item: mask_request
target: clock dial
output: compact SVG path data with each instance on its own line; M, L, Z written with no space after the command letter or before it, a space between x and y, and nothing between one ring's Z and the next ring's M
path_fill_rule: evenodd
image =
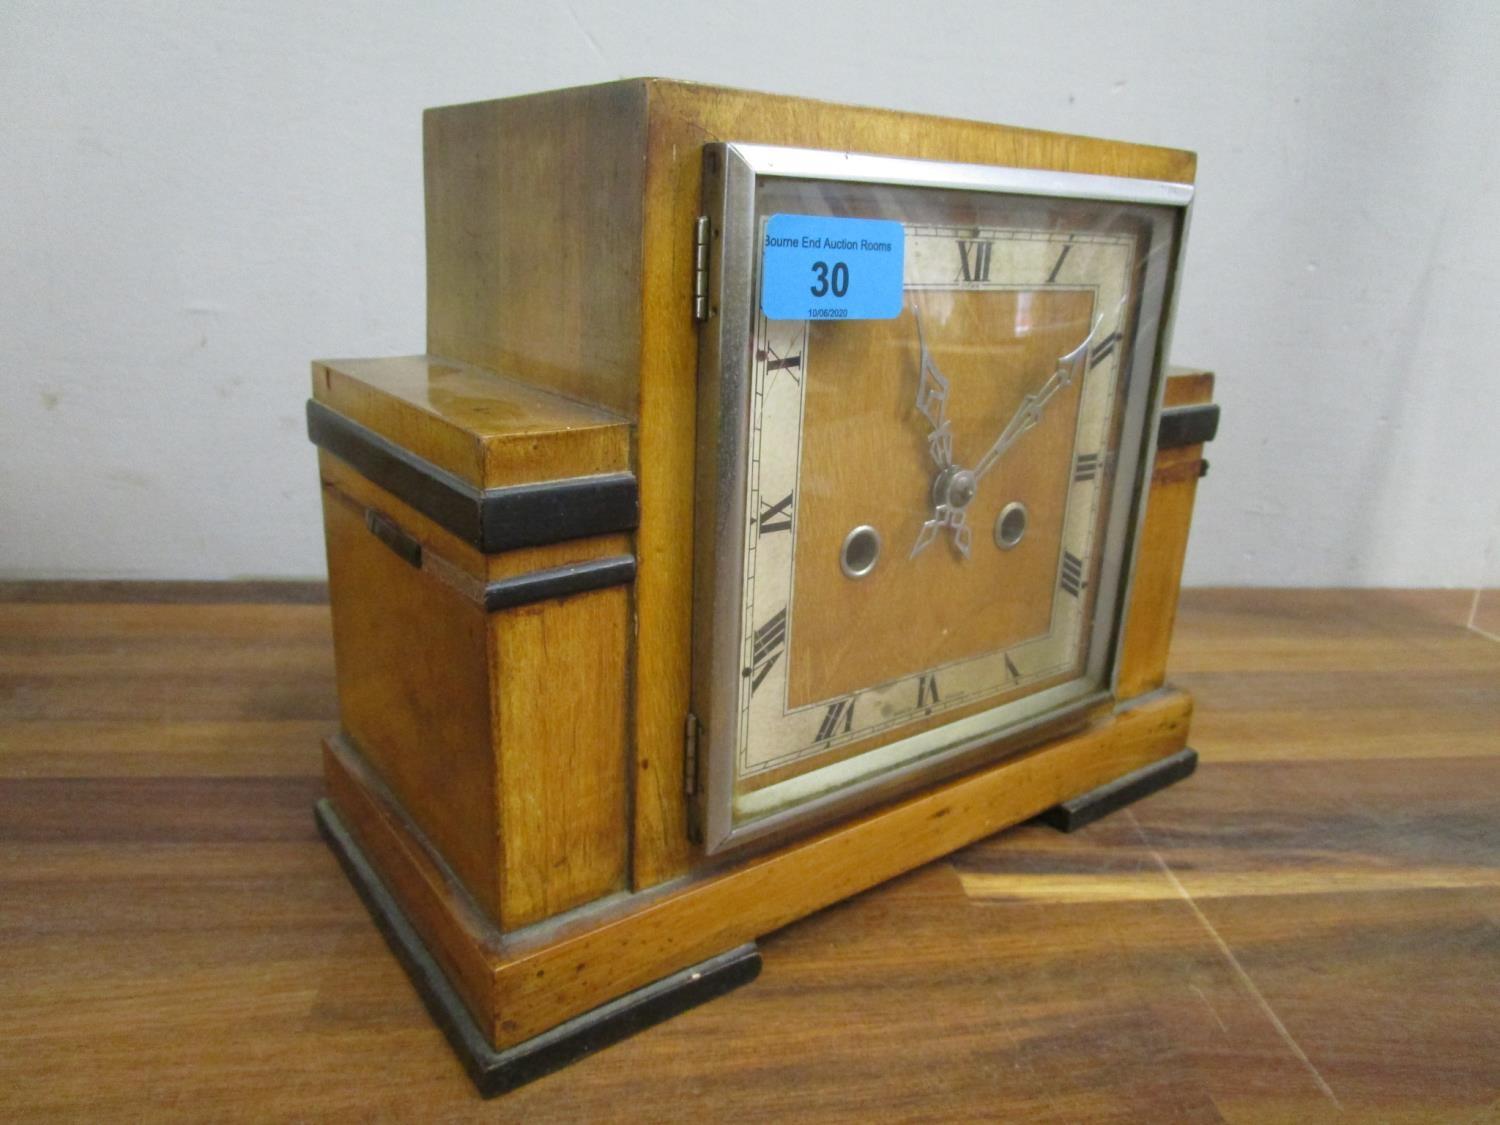
M1129 235L907 223L904 312L892 321L777 321L758 316L754 338L745 598L749 690L743 695L738 771L748 792L910 729L922 729L1079 674L1100 558L1097 532L1111 473L1119 402L1121 314L1130 289L1137 239ZM933 519L940 498L962 527ZM955 477L971 495L953 495Z
M903 236L899 315L881 319L773 319L761 312L759 270L751 272L743 339L742 389L720 408L743 412L743 467L735 479L737 523L717 540L716 569L732 576L714 641L733 653L734 682L718 694L713 752L729 764L728 798L734 824L751 824L1036 724L1071 718L1108 699L1115 613L1125 575L1158 323L1165 270L1147 265L1161 251L1163 224L1151 208L987 193L764 178L757 185L749 241L762 246L773 215L873 218L898 222ZM860 276L845 265L840 284L855 287ZM830 278L841 263L818 261Z

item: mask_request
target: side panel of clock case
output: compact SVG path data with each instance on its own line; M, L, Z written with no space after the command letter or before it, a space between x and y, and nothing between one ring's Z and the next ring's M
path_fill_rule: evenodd
M342 730L388 787L400 794L411 824L439 850L483 910L498 918L501 900L493 738L484 611L450 587L428 579L370 532L365 514L374 509L389 518L397 506L327 452L321 452L320 463L337 686Z
M630 532L619 531L485 553L463 532L412 506L420 492L358 456L358 448L320 449L342 732L329 748L329 782L378 790L392 807L388 816L351 828L367 850L431 851L457 879L490 938L625 889L628 873L627 659L632 603L628 582L490 606L490 592L576 564L624 559L632 553ZM628 468L628 429L617 419L529 389L516 381L419 357L316 363L313 397L332 417L400 447L413 463L459 478L477 489L616 473ZM403 894L420 927L441 915ZM338 802L346 815L359 804L345 797Z
M1117 680L1117 696L1122 702L1160 688L1166 681L1167 662L1198 481L1204 470L1203 445L1199 443L1159 449L1153 470L1125 622ZM1178 370L1169 375L1164 392L1164 408L1201 405L1212 401L1213 374Z
M424 115L424 145L429 353L501 372L632 419L637 415L641 382L640 296L646 84L636 80L428 110Z

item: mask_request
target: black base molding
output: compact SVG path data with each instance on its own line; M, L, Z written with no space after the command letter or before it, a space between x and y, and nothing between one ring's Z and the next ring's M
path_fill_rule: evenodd
M426 1005L484 1097L500 1095L754 979L760 971L761 958L755 943L748 943L673 974L572 1019L528 1041L500 1051L491 1046L340 819L329 799L317 801L314 814L319 828Z
M1065 833L1076 831L1113 812L1190 776L1196 768L1198 757L1196 750L1185 748L1179 752L1149 764L1043 812L1037 819L1051 827Z

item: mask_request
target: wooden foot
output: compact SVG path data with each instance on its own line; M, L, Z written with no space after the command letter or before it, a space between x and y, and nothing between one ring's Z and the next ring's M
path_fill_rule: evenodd
M315 804L316 823L432 1015L450 1042L482 1096L493 1098L754 979L759 973L762 961L754 942L747 943L637 989L567 1021L535 1037L499 1051L492 1047L339 817L332 803L325 798Z
M1115 811L1188 777L1197 767L1198 753L1189 747L1125 774L1114 780L1046 810L1038 818L1041 822L1062 832L1071 833Z

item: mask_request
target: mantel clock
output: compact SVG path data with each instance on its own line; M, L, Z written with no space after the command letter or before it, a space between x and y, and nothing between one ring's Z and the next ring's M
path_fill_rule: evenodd
M758 935L1032 815L1068 829L1191 772L1188 696L1164 683L1165 659L1202 449L1218 421L1206 372L1169 374L1163 359L1192 191L1191 153L669 82L640 80L429 111L425 119L429 322L427 355L315 363L308 429L320 452L342 731L326 742L321 827L482 1090L504 1090L754 976Z

